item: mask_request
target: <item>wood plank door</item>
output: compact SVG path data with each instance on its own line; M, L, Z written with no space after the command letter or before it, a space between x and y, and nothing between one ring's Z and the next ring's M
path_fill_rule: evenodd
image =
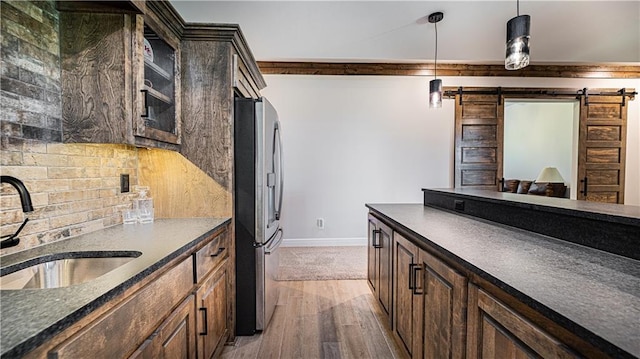
M454 175L456 188L471 188L498 189L503 172L503 139L504 117L504 103L500 95L468 94L457 94L455 100L455 154ZM490 87L482 90L495 90Z
M578 172L579 190L577 194L577 199L597 202L618 203L624 203L626 147L627 107L623 105L625 98L621 96L581 96L578 160Z

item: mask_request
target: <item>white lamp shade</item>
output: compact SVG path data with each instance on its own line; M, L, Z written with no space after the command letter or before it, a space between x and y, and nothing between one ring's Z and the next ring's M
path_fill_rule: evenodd
M564 183L564 179L563 178L557 169L558 168L552 167L546 167L541 171L536 180L536 182L545 183Z

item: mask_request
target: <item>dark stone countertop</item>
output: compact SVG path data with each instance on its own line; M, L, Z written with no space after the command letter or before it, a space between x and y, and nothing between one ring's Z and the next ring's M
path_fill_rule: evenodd
M72 251L140 251L142 255L108 273L89 282L61 288L45 289L0 290L1 307L0 312L0 356L5 357L19 357L32 350L155 271L181 254L191 249L219 228L230 222L230 218L196 218L192 219L157 219L151 224L120 225L0 257L1 266L5 267L22 262L30 258Z
M466 196L487 201L498 202L502 204L508 203L509 205L546 211L549 212L567 214L579 217L594 219L602 221L634 225L640 227L640 206L625 205L572 200L565 198L560 198L541 196L526 194L519 194L478 189L458 188L439 188L437 189L422 189L422 191L429 191L443 193L454 194L460 197Z
M492 283L562 326L614 357L640 357L640 261L484 220L416 204L367 204L368 208L394 226L437 248L445 256Z

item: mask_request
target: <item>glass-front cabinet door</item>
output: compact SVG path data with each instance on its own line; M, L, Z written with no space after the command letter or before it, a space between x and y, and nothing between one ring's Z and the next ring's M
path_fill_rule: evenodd
M179 40L173 38L170 33L160 25L156 25L153 18L144 17L143 34L140 48L141 58L143 63L142 80L140 86L138 106L140 110L139 118L134 121L136 125L136 135L143 138L175 144L180 144L179 111L179 53ZM136 140L144 144L143 140Z

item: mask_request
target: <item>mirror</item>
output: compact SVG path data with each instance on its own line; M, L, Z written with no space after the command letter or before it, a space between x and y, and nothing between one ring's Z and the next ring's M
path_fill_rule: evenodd
M577 189L578 146L580 103L572 100L542 101L519 99L507 99L504 104L504 136L503 159L503 176L505 180L512 179L534 181L545 167L556 167L568 188L565 197L573 199L577 198Z

